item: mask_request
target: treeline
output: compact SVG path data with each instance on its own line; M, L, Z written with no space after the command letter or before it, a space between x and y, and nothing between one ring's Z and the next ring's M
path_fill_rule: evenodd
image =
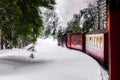
M1 49L6 48L20 47L21 48L25 46L26 44L33 43L35 42L41 33L44 27L43 28L43 23L41 15L42 14L40 8L40 7L44 7L49 9L53 9L55 4L55 0L0 0L0 43Z
M67 28L63 31L60 32L76 32L74 33L78 32L81 33L88 32L94 30L102 29L106 28L107 22L107 5L106 0L95 0L97 1L92 4L91 2L88 6L89 7L81 10L80 10L78 14L74 14L73 18L67 23Z

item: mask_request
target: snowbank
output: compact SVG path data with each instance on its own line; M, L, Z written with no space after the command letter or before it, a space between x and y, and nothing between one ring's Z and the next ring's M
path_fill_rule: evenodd
M33 53L35 57L36 58L31 58L29 57L32 52L30 51L19 49L15 49L7 51L0 52L0 80L103 80L108 80L108 76L103 79L102 75L107 75L103 73L102 74L101 76L101 68L97 62L94 59L87 55L79 51L77 51L61 47L58 47L56 42L57 42L56 40L54 41L51 39L44 40L40 39L39 38L35 46L36 52ZM104 70L103 71L104 73Z

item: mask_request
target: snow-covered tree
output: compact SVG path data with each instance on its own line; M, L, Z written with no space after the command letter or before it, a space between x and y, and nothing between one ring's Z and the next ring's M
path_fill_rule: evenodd
M81 32L81 29L79 25L80 25L80 21L81 15L79 14L74 14L73 18L67 23L66 33L67 31L76 32Z
M45 11L43 17L44 15L44 26L45 28L43 34L44 37L47 38L50 36L53 36L55 38L57 34L57 28L59 25L59 18L57 14L54 10L47 10Z
M22 46L23 47L24 47L26 43L26 42L33 43L35 42L41 33L43 29L43 23L40 11L40 7L45 7L49 9L53 9L54 8L55 0L0 0L0 24L1 42L0 40L1 44L1 49L3 49L3 45L6 45L6 47L10 46L11 48L20 45L21 42Z

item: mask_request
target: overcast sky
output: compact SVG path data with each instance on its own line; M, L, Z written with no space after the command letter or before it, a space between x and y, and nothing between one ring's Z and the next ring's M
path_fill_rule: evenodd
M73 15L73 14L78 13L79 13L80 9L86 8L88 4L89 3L95 1L93 0L56 0L57 3L56 8L56 12L57 12L59 17L60 17L61 24L64 28L65 27L68 21L72 19Z

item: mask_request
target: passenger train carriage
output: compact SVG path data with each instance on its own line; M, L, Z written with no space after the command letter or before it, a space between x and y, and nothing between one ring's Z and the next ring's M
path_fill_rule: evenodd
M72 48L79 50L84 50L85 46L85 35L81 33L70 33L68 34L67 35L67 47Z
M92 56L98 59L103 62L108 62L108 34L104 28L103 30L99 30L87 33L86 36L86 53L87 53Z
M108 62L108 34L106 30L107 29L103 29L99 30L93 31L86 33L67 33L63 35L60 36L63 38L60 38L64 40L61 40L61 42L58 40L59 41L58 44L58 45L60 44L64 45L64 44L69 48L75 49L78 50L83 51L88 54L102 62L106 62L104 63Z

